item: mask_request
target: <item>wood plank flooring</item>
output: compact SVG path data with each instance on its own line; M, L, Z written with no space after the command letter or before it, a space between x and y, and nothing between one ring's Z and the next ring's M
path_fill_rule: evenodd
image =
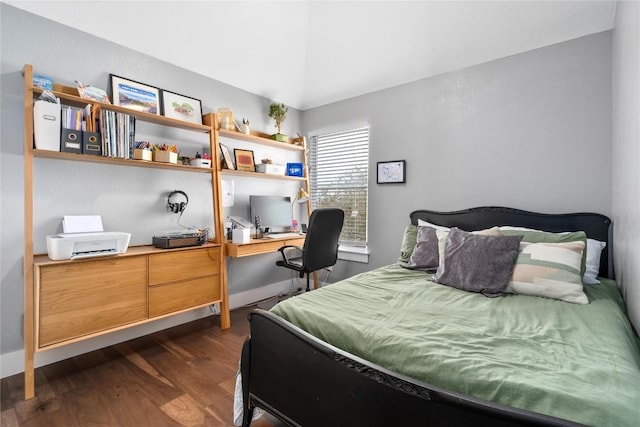
M4 427L39 426L81 427L100 426L233 426L233 395L241 348L249 332L247 316L252 306L231 311L231 328L224 331L220 330L219 315L202 319L36 369L35 376L36 397L25 402L23 374L19 374L0 380L1 414L0 425ZM279 427L285 425L267 414L251 424L256 427Z

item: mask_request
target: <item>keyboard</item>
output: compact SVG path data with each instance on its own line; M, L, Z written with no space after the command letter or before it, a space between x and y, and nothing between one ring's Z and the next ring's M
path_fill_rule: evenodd
M277 239L282 238L299 238L304 236L304 234L296 233L271 233L273 234L268 234L263 237L268 238Z

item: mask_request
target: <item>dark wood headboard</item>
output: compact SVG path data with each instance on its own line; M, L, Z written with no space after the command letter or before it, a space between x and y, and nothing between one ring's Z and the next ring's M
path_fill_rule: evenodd
M435 224L450 227L455 227L468 231L478 230L498 226L518 226L551 232L584 231L588 238L606 242L606 246L601 255L599 276L615 279L613 263L613 231L611 219L604 215L594 213L544 214L503 207L478 207L458 211L441 212L426 210L417 210L410 213L411 224L417 225L419 219Z

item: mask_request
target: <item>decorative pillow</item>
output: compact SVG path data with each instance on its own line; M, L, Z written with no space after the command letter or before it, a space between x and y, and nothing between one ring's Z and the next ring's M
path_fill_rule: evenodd
M401 249L400 257L398 258L398 262L404 263L408 262L413 252L416 245L417 231L417 227L411 224L408 224L404 231Z
M585 246L583 241L577 241L562 243L531 243L523 241L520 245L520 249L510 283L505 292L556 299L579 304L588 304L588 300L583 290L580 272L581 261Z
M445 229L441 228L436 230L438 241L438 246L439 256L441 260L443 257L447 239L450 229ZM500 236L501 234L498 226L487 229L474 231L473 230L472 234L497 236Z
M496 236L476 234L453 228L448 234L444 253L434 278L436 282L472 292L479 292L486 296L493 297L501 296L509 283L522 236Z
M418 226L416 245L414 250L407 265L408 268L423 270L434 270L439 266L438 240L435 228L427 226Z
M599 273L601 253L607 244L605 242L587 238L586 261L586 265L584 274L582 278L583 284L600 284L600 282L597 278Z
M585 231L567 232L556 233L541 231L524 229L516 227L500 227L500 233L503 235L523 235L523 242L536 243L561 243L578 241L582 241L586 248L587 238ZM584 275L586 267L586 251L583 251L580 267L580 278Z

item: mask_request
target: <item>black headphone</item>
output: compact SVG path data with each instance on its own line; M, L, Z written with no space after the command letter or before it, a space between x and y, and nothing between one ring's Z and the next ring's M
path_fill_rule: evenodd
M168 195L167 200L167 206L168 210L176 214L181 213L186 209L189 199L186 193L180 190L174 190ZM175 203L171 201L171 196L178 194L182 194L187 201L184 202Z

